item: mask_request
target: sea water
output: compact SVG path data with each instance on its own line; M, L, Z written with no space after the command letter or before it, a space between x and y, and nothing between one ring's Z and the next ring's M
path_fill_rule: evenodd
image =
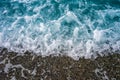
M0 2L0 47L3 47L8 49L9 50L20 53L24 53L26 51L30 51L36 54L46 56L53 54L56 55L60 54L69 56L74 58L75 59L80 57L84 57L88 58L97 53L101 55L106 54L105 51L110 52L108 53L113 53L117 51L120 51L120 0L3 0L1 1Z

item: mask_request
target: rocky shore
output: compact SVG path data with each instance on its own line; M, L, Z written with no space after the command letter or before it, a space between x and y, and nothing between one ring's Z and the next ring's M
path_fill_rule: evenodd
M75 60L69 57L65 56L48 56L44 57L38 56L32 53L28 52L27 52L23 55L18 55L18 53L12 52L8 52L7 49L2 49L0 53L0 80L120 80L120 54L116 53L112 54L113 55L109 54L108 56L99 56L95 59L88 59L80 58L79 60Z

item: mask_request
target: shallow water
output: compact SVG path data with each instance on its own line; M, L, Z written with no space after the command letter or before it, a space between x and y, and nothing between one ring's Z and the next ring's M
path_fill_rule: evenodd
M26 52L24 56L20 55L17 53L11 52L7 52L7 50L5 49L0 52L0 79L3 80L119 80L120 78L120 54L115 54L107 56L103 56L103 57L100 56L95 59L87 59L81 58L78 60L77 61L67 56L48 56L44 57L36 55L35 55L32 53Z
M93 0L4 0L0 2L0 47L4 47L16 52L23 53L26 51L31 51L39 55L39 54L44 56L52 54L64 54L70 56L76 59L76 58L83 57L83 56L87 58L91 57L91 55L95 55L95 53L98 53L102 55L104 51L112 52L119 51L120 49L120 0L97 0L99 1Z

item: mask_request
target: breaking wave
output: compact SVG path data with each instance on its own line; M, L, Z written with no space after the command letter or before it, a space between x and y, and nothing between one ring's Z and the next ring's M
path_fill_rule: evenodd
M103 55L103 52L106 51L111 52L120 51L120 0L2 0L4 1L0 1L0 47L4 47L8 49L16 52L23 53L26 51L31 51L39 55L48 56L46 55L56 54L54 55L60 54L67 55L72 57L76 59L76 58L83 57L89 58L90 57L96 53Z

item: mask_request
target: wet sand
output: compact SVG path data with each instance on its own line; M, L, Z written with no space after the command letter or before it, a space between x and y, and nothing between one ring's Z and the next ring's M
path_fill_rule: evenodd
M18 54L18 53L13 52L9 52L5 49L0 52L0 80L120 80L120 54L116 53L112 54L113 55L109 54L108 56L103 56L97 55L99 56L95 59L88 59L80 58L79 60L75 60L69 57L65 56L48 56L44 57L38 56L32 53L27 52L23 55L25 56L19 55Z

